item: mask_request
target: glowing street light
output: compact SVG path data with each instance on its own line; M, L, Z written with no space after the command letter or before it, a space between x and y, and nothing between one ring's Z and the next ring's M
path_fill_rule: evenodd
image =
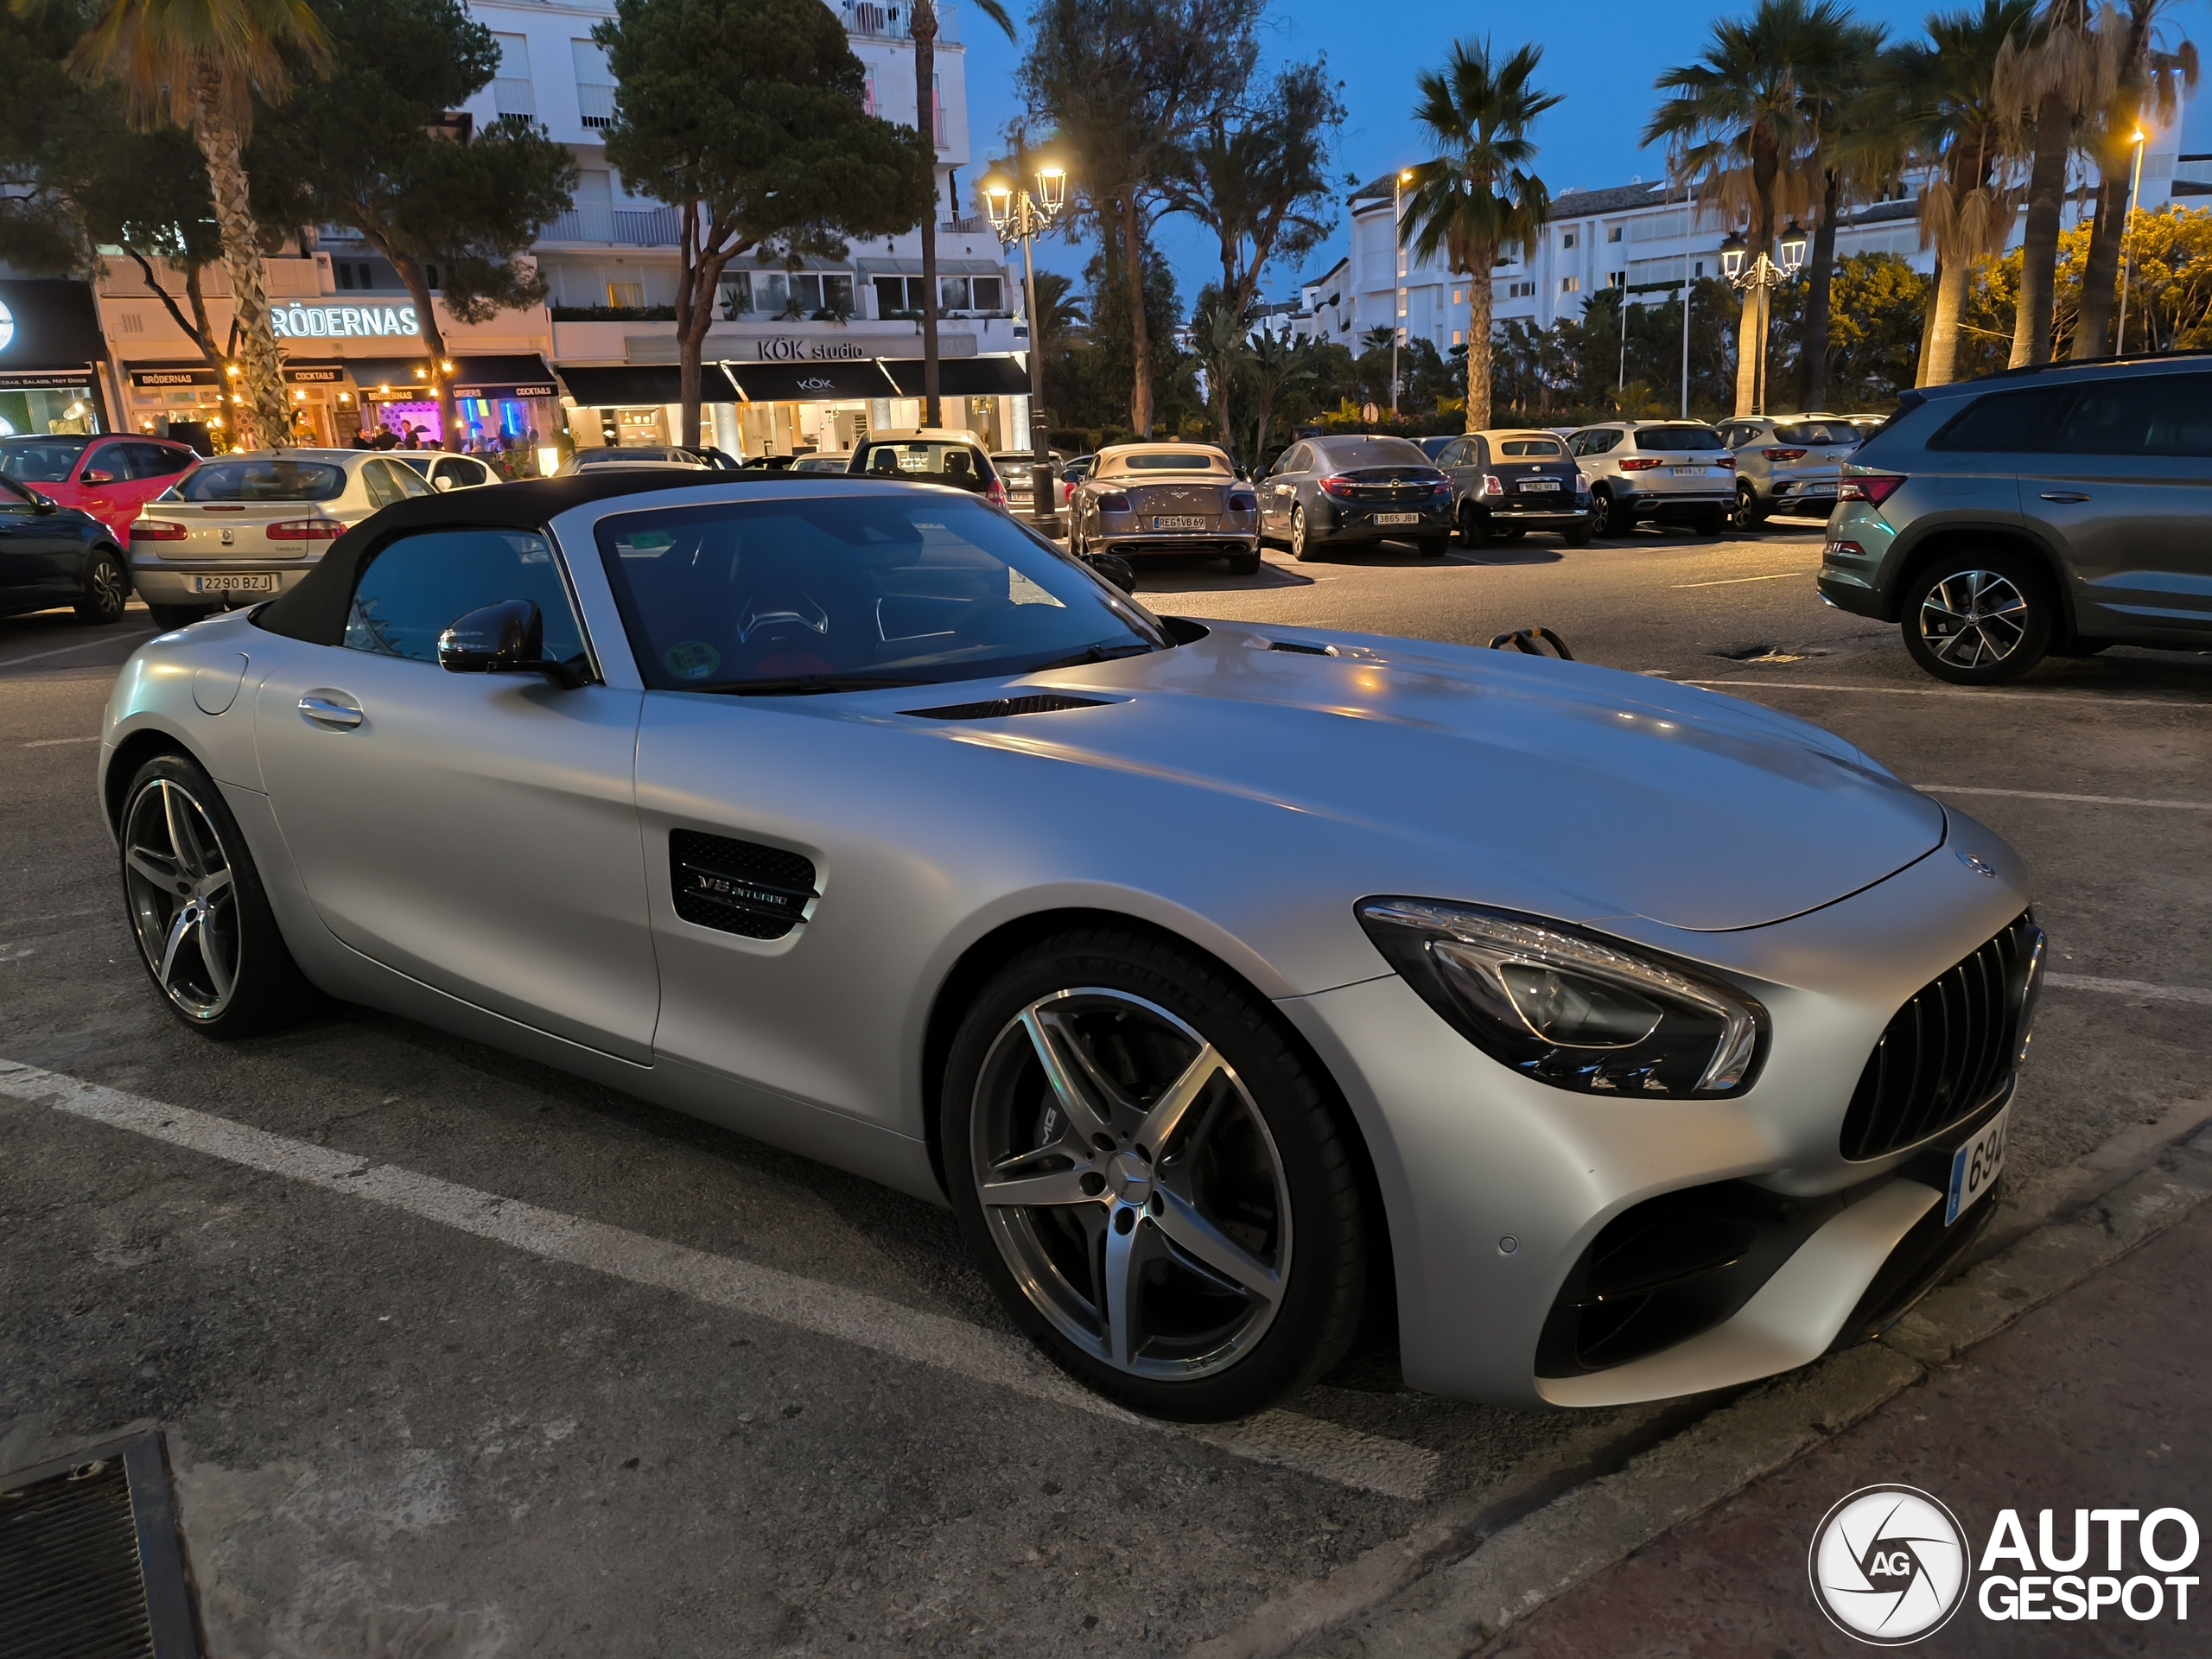
M1034 161L1034 194L1001 168L994 167L976 186L988 219L1003 246L1020 243L1024 264L1025 302L1028 318L1030 397L1029 442L1032 456L1032 516L1040 523L1058 523L1057 488L1049 457L1049 434L1043 430L1042 340L1032 252L1033 240L1048 230L1067 205L1068 171L1056 158L1046 157Z

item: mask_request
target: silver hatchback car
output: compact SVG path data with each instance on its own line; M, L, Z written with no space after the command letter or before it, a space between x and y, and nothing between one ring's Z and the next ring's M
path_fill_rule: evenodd
M1845 416L1802 415L1735 420L1724 424L1719 431L1735 456L1736 505L1731 523L1739 531L1755 531L1773 513L1792 513L1826 518L1836 504L1841 463L1853 454L1866 435Z
M1624 534L1643 519L1687 525L1703 534L1719 534L1736 504L1734 461L1719 431L1702 423L1664 421L1624 421L1580 429L1568 440L1568 448L1591 486L1591 534L1600 537Z

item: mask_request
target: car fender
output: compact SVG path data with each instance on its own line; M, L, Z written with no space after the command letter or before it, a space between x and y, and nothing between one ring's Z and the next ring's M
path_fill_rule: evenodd
M2063 601L2061 610L2070 632L2079 632L2082 609L2086 601L2086 586L2069 571L2062 550L2046 528L2024 513L2006 514L1983 510L1920 515L1897 535L1875 580L1885 620L1901 620L1904 589L1916 570L1955 548L1997 543L2031 555L2044 571Z

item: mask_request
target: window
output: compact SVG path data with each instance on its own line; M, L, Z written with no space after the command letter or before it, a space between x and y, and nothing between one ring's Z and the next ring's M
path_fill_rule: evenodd
M979 499L885 495L766 499L615 514L598 524L597 544L640 671L652 690L771 693L837 689L838 680L926 683L1022 672L1065 659L1138 653L1166 643L1136 608Z
M1436 463L1440 467L1473 464L1469 452L1471 446L1469 440L1460 439L1448 445L1436 458Z
M1006 309L1003 279L996 276L978 276L971 280L973 309L987 313L1001 313Z
M486 470L480 462L462 457L448 456L433 465L430 476L434 488L442 485L449 489L472 487L486 482Z
M22 482L35 483L62 482L69 477L87 444L82 437L59 437L12 440L0 445L0 474Z
M1564 295L1578 294L1580 286L1579 276L1570 276L1560 279L1560 292Z
M286 460L224 460L203 464L177 487L179 499L197 502L303 502L332 499L345 493L345 467L327 463Z
M2003 454L2045 449L2045 439L2075 395L2074 387L2049 386L1986 395L1975 399L1928 442L1930 450Z
M1529 438L1502 440L1499 447L1501 456L1510 459L1556 458L1562 454L1561 446L1556 440L1549 438Z
M1624 233L1623 227L1616 225L1608 228L1607 239L1609 243L1619 243L1623 240Z
M939 312L966 311L970 306L969 280L963 276L940 276L939 281Z
M405 499L405 493L394 475L396 469L391 463L372 461L364 464L361 470L362 484L373 506L381 509Z
M1650 452L1690 452L1719 451L1726 447L1719 433L1709 428L1688 425L1670 425L1640 429L1634 434L1637 450Z
M571 47L582 124L588 129L602 130L612 124L613 119L615 87L604 50L589 40L572 40Z
M461 529L424 531L397 539L376 554L359 575L349 608L342 644L348 649L435 664L438 636L455 620L473 609L509 600L527 600L537 605L544 625L543 655L580 668L587 662L580 628L547 543L535 533L511 530Z
M2061 454L2212 456L2212 376L2184 374L2118 378L2082 387L2078 400L2061 424L2050 447Z
M1842 421L1799 423L1776 426L1773 435L1778 442L1784 444L1821 445L1857 445L1862 435L1847 423ZM1744 429L1741 437L1732 442L1748 442L1751 435L1749 429Z
M1465 339L1464 331L1453 330L1452 342L1454 346L1459 346L1465 345Z
M493 35L501 55L493 83L494 111L499 116L519 116L535 118L536 111L527 36L502 33Z
M1396 315L1401 317L1408 315L1408 290L1402 288L1397 290L1396 300Z
M1452 295L1452 304L1455 307L1464 302L1463 295L1463 289L1454 289Z
M607 305L617 308L639 308L645 303L642 283L611 282L606 284Z
M187 469L197 458L193 452L153 443L132 443L122 447L128 454L129 477L137 480L148 480L175 475Z
M1577 245L1577 232L1570 230L1561 232L1560 245L1562 250L1573 250Z
M874 279L876 291L879 317L919 314L926 290L918 278L912 279L912 289L909 293L909 279L899 276L880 276Z

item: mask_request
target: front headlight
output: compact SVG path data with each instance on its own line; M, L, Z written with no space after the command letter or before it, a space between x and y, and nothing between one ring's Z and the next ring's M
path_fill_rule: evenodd
M1764 1009L1750 996L1687 965L1543 918L1483 907L1414 899L1383 898L1362 901L1356 913L1379 950L1433 1008L1485 1053L1535 1080L1571 1090L1676 1097L1729 1096L1750 1087L1764 1054L1768 1021Z

